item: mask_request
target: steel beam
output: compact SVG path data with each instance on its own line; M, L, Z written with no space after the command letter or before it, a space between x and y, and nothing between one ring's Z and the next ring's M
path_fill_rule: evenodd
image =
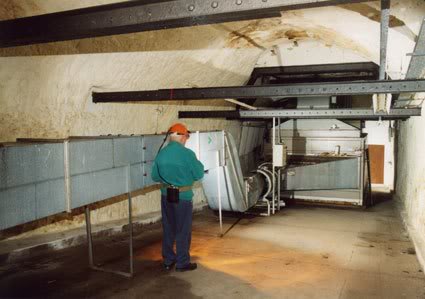
M0 47L9 47L33 44L68 40L137 32L224 22L280 16L280 11L287 10L350 3L366 2L366 0L265 0L222 0L218 1L192 0L156 1L136 0L113 4L80 9L31 17L8 20L0 22Z
M397 94L404 92L421 92L425 91L425 79L418 79L414 80L374 81L360 81L350 82L328 83L295 84L279 85L223 87L199 88L177 89L152 90L148 91L113 92L93 93L93 103L120 102L137 102L183 100L227 99L228 98L238 99L261 98L295 97L306 96L320 96L355 95L390 93Z
M216 118L249 119L270 119L274 117L278 117L282 119L331 119L366 120L372 120L383 119L387 120L406 119L412 116L421 116L421 109L416 108L414 109L392 109L389 114L382 112L374 113L373 109L334 109L318 110L290 109L257 110L255 111L242 110L238 111L179 111L179 118Z
M425 66L425 56L420 54L425 53L425 19L424 19L420 30L415 48L414 52L412 56L406 76L406 79L415 79L420 78L424 76Z
M374 63L362 63L331 64L317 65L295 66L275 67L255 68L250 78L269 78L270 84L286 84L293 83L334 82L347 81L370 80L377 80L379 75L379 67Z
M253 71L252 76L258 77L263 76L293 75L318 74L354 73L360 73L364 72L376 74L379 73L379 66L372 62L359 62L357 63L348 63L328 64L306 65L287 66L277 67L265 67L255 68Z

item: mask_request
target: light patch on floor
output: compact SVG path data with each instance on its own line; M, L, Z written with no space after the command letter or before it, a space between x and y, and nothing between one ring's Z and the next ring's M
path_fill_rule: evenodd
M251 297L298 298L425 298L425 278L417 261L414 250L392 202L387 202L369 210L341 210L314 208L287 209L270 218L261 217L242 220L222 238L218 237L219 229L217 219L211 215L203 215L196 218L191 252L192 258L200 265L200 269L191 273L179 274L171 274L176 277L182 277L192 284L192 291L194 295L210 298L217 296L239 297L250 292L245 288L253 288L257 291ZM161 262L161 243L159 241L137 251L137 259L141 261L154 261ZM230 281L219 286L214 282L223 274L240 282L233 286ZM227 217L225 229L230 227L237 219Z

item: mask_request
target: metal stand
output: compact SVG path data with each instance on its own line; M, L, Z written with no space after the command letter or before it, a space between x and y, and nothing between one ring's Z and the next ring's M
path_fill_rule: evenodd
M218 195L219 213L220 232L220 237L223 237L223 226L222 211L221 192L221 185L220 187L221 182L221 178L220 174L221 170L220 163L220 156L218 152L217 153L217 161L219 166L217 172L217 189Z
M132 199L130 189L130 168L128 165L127 169L128 203L128 211L129 219L128 217L129 231L129 272L126 272L109 269L104 268L96 266L94 261L93 240L92 241L91 222L90 211L89 206L85 206L85 212L86 228L88 245L89 263L90 268L94 270L103 272L112 273L123 276L127 278L132 278L134 273L133 254L133 240L132 205Z

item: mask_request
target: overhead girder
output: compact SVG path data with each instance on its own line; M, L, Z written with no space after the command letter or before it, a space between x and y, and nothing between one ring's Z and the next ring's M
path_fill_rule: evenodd
M280 16L280 12L286 10L351 3L368 2L364 0L267 0L222 0L218 1L194 0L155 1L137 0L107 5L98 6L42 15L8 20L0 22L0 47L10 47L33 44L103 36L138 32L171 28L182 27L242 20L255 19Z
M371 109L286 109L254 110L241 110L219 111L179 111L179 118L215 118L238 119L267 119L277 117L275 118L288 119L333 119L356 120L389 120L406 119L412 116L421 116L421 109L417 108L411 109L405 109L397 108L391 110L389 114L382 112L375 112Z
M398 94L404 92L425 92L425 79L416 79L414 80L402 80L368 81L341 82L329 83L309 83L295 84L273 85L251 86L219 87L175 89L170 89L139 91L93 93L93 102L97 103L116 102L144 102L155 101L188 100L223 99L277 98L290 97L315 96L361 95L378 94L387 94L385 93Z

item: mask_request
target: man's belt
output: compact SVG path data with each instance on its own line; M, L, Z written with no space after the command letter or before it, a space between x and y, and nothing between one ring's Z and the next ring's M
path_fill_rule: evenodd
M171 188L169 187L179 189L179 192L184 192L192 190L193 186L183 186L179 187L173 186L166 184L162 184L162 187L165 188Z

